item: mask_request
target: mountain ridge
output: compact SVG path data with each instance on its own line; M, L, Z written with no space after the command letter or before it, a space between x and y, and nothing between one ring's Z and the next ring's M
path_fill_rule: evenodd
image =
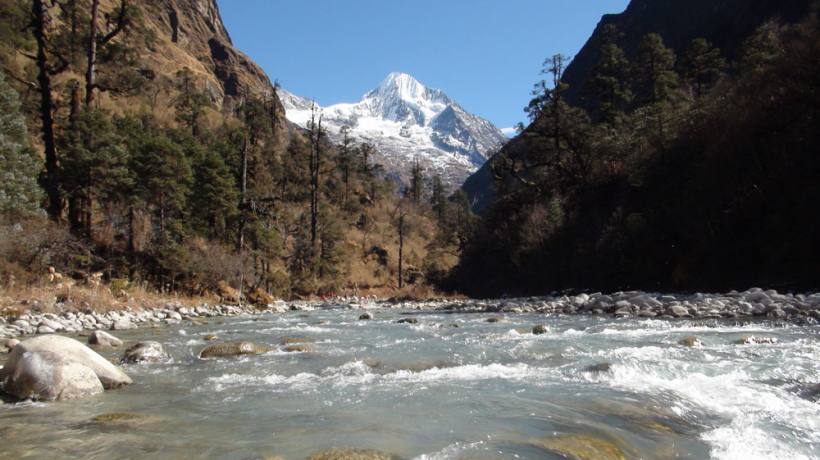
M507 141L506 136L489 121L468 112L442 90L429 88L407 73L393 71L374 89L366 93L359 102L334 104L326 107L317 106L322 112L331 140L340 141L342 127L349 126L351 135L359 141L372 143L381 155L376 159L391 173L403 178L408 175L411 166L417 159L424 168L436 173L456 187L471 173L477 169ZM280 94L288 120L304 128L310 120L312 100L282 90Z

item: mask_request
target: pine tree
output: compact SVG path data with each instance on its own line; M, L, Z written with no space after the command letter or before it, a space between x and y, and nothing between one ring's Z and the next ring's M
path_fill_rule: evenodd
M190 209L203 226L204 234L210 238L214 239L224 235L226 231L227 221L237 213L238 194L233 174L219 153L213 149L199 147L192 162L193 182Z
M640 44L637 62L634 68L635 72L638 102L642 104L651 104L668 101L672 96L678 84L678 76L674 70L676 59L674 51L666 47L661 36L654 32L645 36Z
M121 201L133 185L133 180L128 164L128 153L122 139L115 130L107 114L97 109L80 111L72 116L72 128L63 139L64 147L61 170L63 194L69 199L69 219L73 232L92 237L94 203L112 204Z
M422 168L418 158L415 158L411 171L411 175L409 188L407 193L413 204L418 205L420 204L423 190L423 181L424 181Z
M681 62L682 74L689 86L690 86L695 97L699 98L707 93L717 81L723 73L726 66L726 62L721 56L720 50L714 47L710 42L703 38L697 38L692 41Z
M34 213L40 209L39 203L42 198L42 191L37 182L37 178L41 165L36 153L29 145L29 140L24 118L20 111L20 103L18 95L7 83L4 75L0 72L0 215L20 215Z
M432 189L431 204L436 215L437 222L443 230L446 226L446 220L448 209L448 201L446 189L440 175L437 174L433 176Z
M621 36L615 25L607 25L604 30L599 59L593 70L593 74L590 80L588 89L594 101L594 111L598 117L606 123L613 124L622 117L623 111L631 101L633 96L629 83L630 64L623 50L617 43Z
M155 222L155 237L161 245L172 241L178 241L185 233L186 202L190 191L191 171L189 162L181 148L161 132L149 132L142 135L132 155L132 168L137 178L134 190L153 213Z
M208 104L208 99L206 95L197 88L193 72L186 67L176 73L176 88L178 93L174 100L174 104L177 114L177 121L190 129L193 136L198 137L200 130L201 118L203 117L205 108Z

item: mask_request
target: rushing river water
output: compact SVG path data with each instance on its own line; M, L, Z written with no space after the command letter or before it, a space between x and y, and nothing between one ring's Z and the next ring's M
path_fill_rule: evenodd
M375 320L359 321L360 310L334 310L212 320L207 324L117 332L123 340L160 340L174 359L173 363L124 366L136 383L94 398L74 402L5 404L0 409L0 458L212 458L239 459L272 456L298 460L322 449L345 446L376 449L410 459L564 458L574 452L596 459L603 452L626 458L810 459L820 457L820 404L816 403L820 369L820 343L817 327L709 321L615 319L598 317L507 314L498 322L486 322L496 315L374 310ZM312 341L312 351L304 353L277 352L235 359L198 360L206 334L215 334L223 341L244 340L275 345L287 337ZM735 345L742 336L777 338L776 344ZM691 348L677 344L686 336L697 336L703 346ZM527 332L536 324L546 324L548 332L539 336ZM417 318L418 324L396 324L401 318ZM104 414L130 414L100 419Z

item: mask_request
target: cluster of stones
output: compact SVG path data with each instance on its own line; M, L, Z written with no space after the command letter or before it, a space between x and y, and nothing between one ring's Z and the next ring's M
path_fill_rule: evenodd
M607 315L617 317L722 319L760 318L789 321L804 324L816 324L820 318L820 294L782 294L775 291L756 288L743 292L733 292L721 294L664 295L641 292L621 292L610 294L597 293L546 297L479 301L471 300L450 301L433 308L458 311L523 313Z
M83 331L106 330L116 331L156 325L172 325L179 324L186 320L196 321L197 318L207 318L257 314L265 312L283 312L290 309L301 309L301 306L288 305L282 302L261 309L253 306L211 305L204 304L194 307L188 307L178 304L168 304L163 308L140 310L109 311L104 313L88 311L80 312L67 309L59 314L28 312L16 317L0 317L0 339L20 337L25 335L63 333L79 333ZM59 311L63 309L59 304L54 309Z

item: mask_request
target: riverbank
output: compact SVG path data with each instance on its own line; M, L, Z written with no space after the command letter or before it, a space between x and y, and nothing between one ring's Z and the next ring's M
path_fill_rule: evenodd
M759 319L788 322L800 325L815 325L820 319L820 293L808 294L792 294L754 288L746 291L721 294L688 294L684 295L649 293L637 291L606 294L599 293L558 296L484 300L466 299L453 299L418 301L407 301L368 299L339 299L319 301L288 301L278 300L264 306L250 305L233 305L169 301L161 305L147 305L127 304L105 311L98 311L91 307L65 302L56 302L44 312L39 305L30 303L21 305L13 309L5 309L0 317L0 339L10 339L32 334L79 333L97 330L111 330L115 331L199 321L204 318L256 315L343 307L349 309L370 308L427 310L466 313L535 313L547 315L580 315L607 316L619 318L706 319L744 320Z

